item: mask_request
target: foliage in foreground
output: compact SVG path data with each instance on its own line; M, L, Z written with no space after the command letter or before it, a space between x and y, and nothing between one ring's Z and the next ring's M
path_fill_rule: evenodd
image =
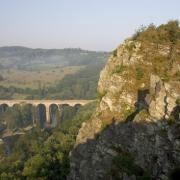
M163 24L157 27L153 24L151 24L147 27L142 26L134 35L132 39L135 40L141 41L145 41L149 43L154 43L158 45L159 44L176 44L180 43L180 31L179 22L176 20L171 20L173 21L169 21L167 24Z
M58 128L56 128L49 130L33 129L24 135L20 136L15 145L11 154L7 156L3 151L1 146L0 151L0 179L40 179L47 180L45 179L61 180L65 179L69 171L69 153L75 143L75 139L82 122L89 119L96 106L95 103L92 103L87 105L80 108L77 112L74 117L66 121L64 118L63 124Z

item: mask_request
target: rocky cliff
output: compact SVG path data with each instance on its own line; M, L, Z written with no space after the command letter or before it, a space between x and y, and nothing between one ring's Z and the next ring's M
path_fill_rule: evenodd
M88 122L83 124L78 134L75 147L71 154L71 172L68 178L73 180L78 179L78 180L121 179L133 180L138 179L167 179L170 177L174 178L180 171L180 84L180 48L179 44L173 47L167 43L156 43L148 41L136 39L128 39L113 52L101 73L98 85L99 103L96 111L92 117Z

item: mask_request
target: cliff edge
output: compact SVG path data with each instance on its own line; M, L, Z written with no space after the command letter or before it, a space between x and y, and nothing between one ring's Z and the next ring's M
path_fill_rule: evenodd
M96 111L89 121L83 124L78 134L75 147L71 154L71 171L68 179L96 180L103 179L125 179L129 180L142 179L168 179L177 175L180 171L180 93L180 29L177 21L170 21L169 23L156 27L152 25L139 31L131 38L124 41L117 49L113 51L106 65L100 75L98 86L99 103Z

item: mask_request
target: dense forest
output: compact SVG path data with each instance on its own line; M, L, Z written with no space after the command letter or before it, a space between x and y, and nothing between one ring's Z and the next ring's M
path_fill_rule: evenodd
M7 144L0 144L0 179L47 179L60 180L65 178L69 171L69 153L75 143L75 139L79 129L84 121L88 120L92 114L96 106L96 103L92 103L76 109L66 107L63 112L63 116L61 120L56 127L50 129L48 128L43 129L38 126L32 128L19 136L13 136L15 142L12 146L14 147L9 151L4 150ZM6 123L8 129L21 129L29 124L31 124L28 118L30 115L27 106L24 110L25 106L21 111L14 110L10 110L2 116L0 121L2 125L3 120L6 115L7 125ZM5 142L9 139L5 140Z

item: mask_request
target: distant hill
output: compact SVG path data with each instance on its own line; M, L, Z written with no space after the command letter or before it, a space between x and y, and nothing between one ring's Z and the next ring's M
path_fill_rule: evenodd
M106 52L100 52L90 51L79 49L74 49L70 48L64 49L35 49L18 46L8 46L6 47L0 47L0 67L9 68L15 68L28 70L29 69L35 69L54 65L69 66L73 66L84 65L93 64L100 60L105 61L105 57L106 57L108 53Z

